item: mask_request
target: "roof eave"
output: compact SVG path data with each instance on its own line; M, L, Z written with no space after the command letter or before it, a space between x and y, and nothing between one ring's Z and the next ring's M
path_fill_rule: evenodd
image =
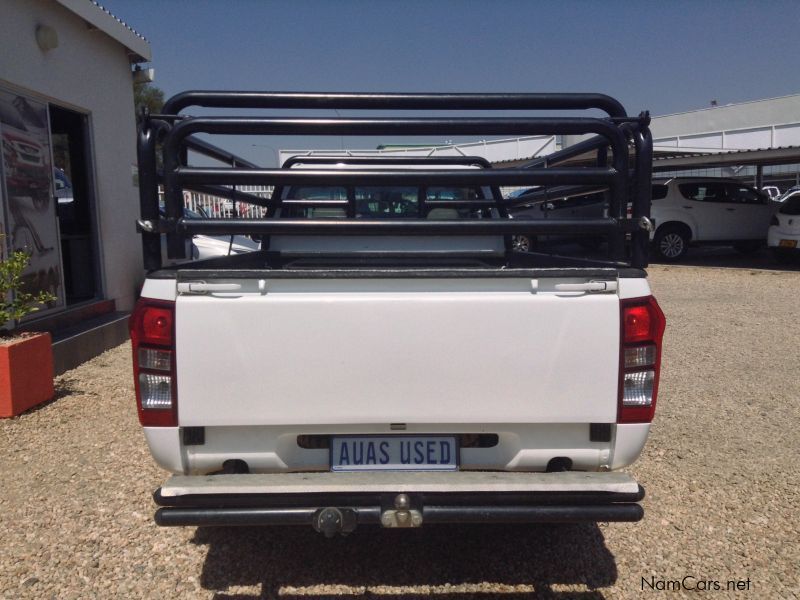
M88 0L55 0L60 4L125 47L131 63L149 62L152 58L151 48L147 40L95 2Z

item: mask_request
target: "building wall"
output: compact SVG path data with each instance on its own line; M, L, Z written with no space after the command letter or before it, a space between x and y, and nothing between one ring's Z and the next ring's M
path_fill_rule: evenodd
M653 118L651 128L656 146L701 148L730 150L770 148L800 145L800 95L789 96L705 109Z
M754 128L791 123L800 123L800 94L782 97L708 108L693 111L654 117L651 124L651 129L655 138L690 135L700 133L739 129Z
M136 137L131 70L125 47L98 30L89 30L84 21L58 4L43 0L3 0L0 22L0 84L48 101L89 114L94 170L100 252L99 256L102 286L106 298L116 300L119 311L131 308L143 274L141 243L134 224L138 216L138 188L133 185L132 167L136 162ZM45 54L37 45L34 31L39 24L52 26L58 34L59 46Z

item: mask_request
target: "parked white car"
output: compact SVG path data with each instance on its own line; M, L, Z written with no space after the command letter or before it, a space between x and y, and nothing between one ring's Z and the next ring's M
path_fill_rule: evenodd
M652 238L655 257L665 261L678 261L685 255L690 244L701 243L711 243L719 245L731 245L740 252L747 253L755 251L764 244L771 219L779 207L779 203L770 201L768 197L754 188L732 179L712 178L675 178L654 183L651 215L655 228Z
M202 260L211 258L245 253L254 251L259 249L259 243L246 236L237 235L229 236L194 235L191 242L191 248L187 247L187 260ZM163 235L161 240L162 250L162 261L164 265L176 262L167 258L166 241ZM206 218L206 215L184 207L184 217L189 218Z
M508 210L512 219L592 219L601 218L606 215L606 202L602 193L555 199L538 201L531 205ZM555 242L576 240L586 250L597 250L603 242L602 237L572 236L538 236L533 238L521 235L512 237L514 248L521 251L530 251L536 248L539 242ZM519 194L515 198L523 198L525 194ZM526 192L531 192L536 190L522 190Z
M782 195L779 188L776 186L765 186L760 189L764 193L772 200L778 200Z
M800 190L785 198L782 202L778 211L772 218L767 237L768 245L776 259L780 262L785 262L800 257Z

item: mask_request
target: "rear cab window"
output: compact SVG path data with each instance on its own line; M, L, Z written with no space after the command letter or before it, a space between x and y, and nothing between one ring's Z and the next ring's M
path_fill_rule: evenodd
M454 219L487 218L491 216L484 206L469 207L469 202L490 199L480 188L435 186L421 188L414 186L398 186L312 187L301 186L288 189L286 200L298 200L313 201L307 206L281 206L280 218L347 218L347 205L354 204L354 218L395 219L411 218ZM318 206L312 203L318 201Z

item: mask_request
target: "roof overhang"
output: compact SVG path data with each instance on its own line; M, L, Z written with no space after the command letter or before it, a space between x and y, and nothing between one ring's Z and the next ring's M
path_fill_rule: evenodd
M656 153L653 162L653 170L657 171L747 165L775 165L800 163L800 146L783 147L764 149L726 151L709 154L691 153L679 155L667 156L663 154L659 157Z
M81 18L93 27L101 31L124 46L127 50L130 61L134 63L149 62L152 57L151 48L146 39L92 0L55 0L60 4Z

